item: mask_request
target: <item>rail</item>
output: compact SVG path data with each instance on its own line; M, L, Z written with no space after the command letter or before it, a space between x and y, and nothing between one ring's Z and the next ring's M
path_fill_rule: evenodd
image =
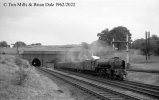
M100 98L100 99L113 100L117 100L115 99L122 100L140 100L143 98L133 95L127 94L127 93L120 90L120 91L116 89L114 89L109 86L107 86L107 85L100 82L95 81L85 78L74 75L69 74L64 72L54 70L50 70L42 68L37 68L39 69L50 74L55 76L63 80L64 80L69 83L85 91L89 92L89 93L94 95Z
M89 74L89 75L81 73L74 72L65 70L59 70L62 71L72 74L82 77L96 81L106 84L116 87L117 87L127 90L131 91L138 94L143 94L141 95L145 96L155 99L159 99L159 94L158 96L159 92L159 86L157 86L146 84L136 82L130 81L125 80L127 81L121 81L106 79L95 76L93 76Z

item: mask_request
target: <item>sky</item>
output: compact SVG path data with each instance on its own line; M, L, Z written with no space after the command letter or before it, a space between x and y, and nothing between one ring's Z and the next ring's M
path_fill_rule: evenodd
M118 26L122 26L127 27L131 34L133 40L145 37L145 31L150 31L150 35L154 34L159 36L159 0L0 0L0 41L7 41L9 45L14 43L17 41L22 41L27 44L36 43L41 43L44 45L53 45L76 44L80 44L81 42L85 42L90 43L98 39L97 34L98 33L107 28L110 30ZM70 7L66 6L60 7L55 5L53 6L30 6L32 7L26 6L9 6L9 3L15 4L19 3L23 3L30 4L38 3L42 4L49 3L55 4L60 2L61 3L75 3L75 6Z

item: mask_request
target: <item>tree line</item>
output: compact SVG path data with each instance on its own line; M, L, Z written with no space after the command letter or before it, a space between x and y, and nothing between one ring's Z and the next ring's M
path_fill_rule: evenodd
M128 34L128 39L131 43L132 42L131 38L131 34L129 30L125 27L121 26L117 26L119 27L115 27L111 30L110 30L107 28L99 33L97 35L99 40L105 41L108 45L112 45L113 39L115 39L113 40L119 43L114 43L115 49L116 47L119 51L120 50L126 49L126 43L127 39L126 41L127 38L126 38Z
M107 28L103 30L99 33L97 33L98 40L104 41L107 45L112 45L113 38L114 40L115 41L126 41L126 37L128 34L129 45L130 43L129 48L132 49L136 49L140 50L143 55L145 55L147 51L145 50L147 50L146 45L146 40L144 38L138 39L137 39L134 41L132 41L131 37L132 35L128 29L126 27L122 26L117 26L119 27L114 27L114 28L110 30ZM148 50L150 55L159 55L159 37L156 35L152 35L149 39L149 45ZM17 42L13 44L13 47L18 47L16 46L21 47L30 46L43 45L40 43L35 43L28 45L25 43L21 41L17 41ZM126 48L126 43L115 43L114 45L117 50L125 50ZM0 43L0 47L10 47L6 41L1 41ZM87 43L82 43L83 47L87 49L89 48Z
M147 49L146 46L146 39L142 38L141 39L137 39L132 43L131 48L136 49L137 49L141 50L142 54L144 54L145 55L148 50L150 56L151 55L159 55L159 37L156 35L152 35L149 39L149 43Z
M152 35L149 39L149 44L148 49L146 47L146 39L142 38L141 39L137 39L134 41L132 41L131 37L132 35L129 30L126 27L120 26L116 27L115 27L111 30L110 30L107 28L99 33L97 33L98 39L99 40L105 41L108 45L112 45L113 38L114 40L115 41L126 41L126 37L128 34L129 45L130 43L129 48L131 49L135 49L140 50L143 55L145 55L147 51L146 51L147 49L150 55L159 55L159 37L156 35ZM117 48L119 50L125 50L126 48L126 43L115 43L115 48Z
M19 41L15 42L14 44L10 44L14 46L12 47L19 47L32 46L38 46L43 44L39 43L33 43L29 45L28 46L25 42ZM10 47L10 45L5 41L0 41L0 47Z

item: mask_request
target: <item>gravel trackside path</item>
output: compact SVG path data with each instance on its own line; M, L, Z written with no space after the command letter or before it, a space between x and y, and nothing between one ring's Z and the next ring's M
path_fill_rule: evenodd
M46 76L52 80L52 81L58 85L58 87L60 87L58 91L58 92L62 93L66 93L66 95L69 95L76 100L101 100L97 98L92 96L92 95L89 94L71 85L62 80L61 80L58 78L46 73L41 71L37 69L39 72L40 73ZM65 100L64 98L63 100Z

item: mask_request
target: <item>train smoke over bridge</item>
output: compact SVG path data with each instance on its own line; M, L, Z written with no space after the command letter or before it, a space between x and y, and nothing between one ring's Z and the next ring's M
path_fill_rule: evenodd
M79 55L78 56L79 52L80 51L73 51L75 52L69 51L24 51L21 55L23 59L24 59L28 60L30 64L37 67L41 67L41 66L45 67L50 66L47 64L52 64L53 66L55 62L58 61L65 61L63 62L67 61L71 61L72 57L73 59L77 59Z

